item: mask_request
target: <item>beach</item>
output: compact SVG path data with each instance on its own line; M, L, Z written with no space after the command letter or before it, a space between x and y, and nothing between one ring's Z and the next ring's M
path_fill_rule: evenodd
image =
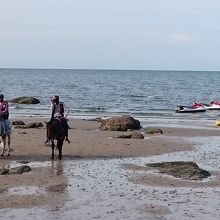
M57 151L55 151L55 158L52 162L50 144L43 144L46 139L45 118L30 117L22 119L25 123L36 122L41 122L44 126L40 128L22 129L14 128L12 134L11 153L10 157L4 156L0 161L0 167L14 167L25 164L30 166L32 171L21 174L0 175L1 187L0 216L5 219L43 219L62 216L62 219L219 219L220 173L219 160L220 148L218 142L220 129L211 124L205 127L204 125L190 126L188 122L179 124L162 124L152 120L147 122L144 126L161 128L164 134L158 135L150 135L144 134L145 139L129 139L115 138L120 134L125 134L130 132L108 131L100 131L98 120L78 119L69 119L69 136L72 143L65 142L63 148L63 158L60 162L57 157ZM201 181L184 180L147 169L144 163L177 160L195 161L200 166L211 173L211 177Z

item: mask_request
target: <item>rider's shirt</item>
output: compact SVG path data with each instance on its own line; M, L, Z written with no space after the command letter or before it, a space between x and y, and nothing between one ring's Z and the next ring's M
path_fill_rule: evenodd
M51 110L54 116L54 118L64 118L62 117L66 118L68 114L68 109L63 102L59 102L58 104L52 103L51 106Z
M9 116L9 111L8 102L4 101L2 102L0 102L0 113L1 117L5 120L7 120Z

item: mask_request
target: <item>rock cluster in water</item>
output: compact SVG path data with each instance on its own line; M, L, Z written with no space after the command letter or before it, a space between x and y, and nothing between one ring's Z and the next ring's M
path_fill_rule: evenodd
M24 96L22 97L15 98L11 100L10 101L10 102L20 104L38 104L41 102L36 98L32 97L28 97Z
M210 176L212 175L207 171L200 168L199 168L197 164L193 162L177 161L172 161L174 162L169 162L153 163L149 163L145 166L152 167L159 169L160 172L165 173L166 173L175 177L184 179L195 180L201 180Z

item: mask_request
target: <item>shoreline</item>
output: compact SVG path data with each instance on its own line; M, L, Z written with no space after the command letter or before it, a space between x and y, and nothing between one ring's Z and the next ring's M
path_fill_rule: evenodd
M195 144L192 140L187 140L188 137L220 136L220 127L213 126L211 123L204 128L204 124L190 125L187 121L184 125L183 122L177 124L176 122L172 123L162 124L158 121L150 120L141 122L142 128L140 131L146 138L141 140L137 139L124 139L116 138L117 135L130 132L108 131L99 131L99 124L95 118L85 119L74 119L70 118L68 122L70 127L69 131L69 135L71 142L70 144L64 142L63 153L64 157L95 157L130 157L157 155L167 153L192 149ZM34 155L40 159L41 155L43 157L49 156L51 151L45 148L44 142L46 138L46 133L45 122L50 119L46 117L24 117L26 118L9 119L12 121L21 120L26 123L37 122L41 122L44 126L42 128L20 129L12 129L12 141L11 146L14 151L11 154L11 158L20 156L25 158L25 156L30 157ZM154 127L159 128L165 133L162 135L148 135L144 134L145 129ZM29 145L33 146L31 152L28 148Z

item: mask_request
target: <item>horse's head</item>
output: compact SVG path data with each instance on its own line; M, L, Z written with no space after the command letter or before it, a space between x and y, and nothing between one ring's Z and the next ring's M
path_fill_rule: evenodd
M48 122L44 122L46 123L47 134L47 138L50 139L55 139L59 138L63 135L62 132L62 125L60 121L56 120L52 120Z
M52 120L48 122L44 122L46 123L46 128L48 129L52 129L57 127L57 121L56 120Z
M55 138L53 137L54 135L52 121L48 121L50 122L44 122L46 123L47 137L48 140L53 139Z

